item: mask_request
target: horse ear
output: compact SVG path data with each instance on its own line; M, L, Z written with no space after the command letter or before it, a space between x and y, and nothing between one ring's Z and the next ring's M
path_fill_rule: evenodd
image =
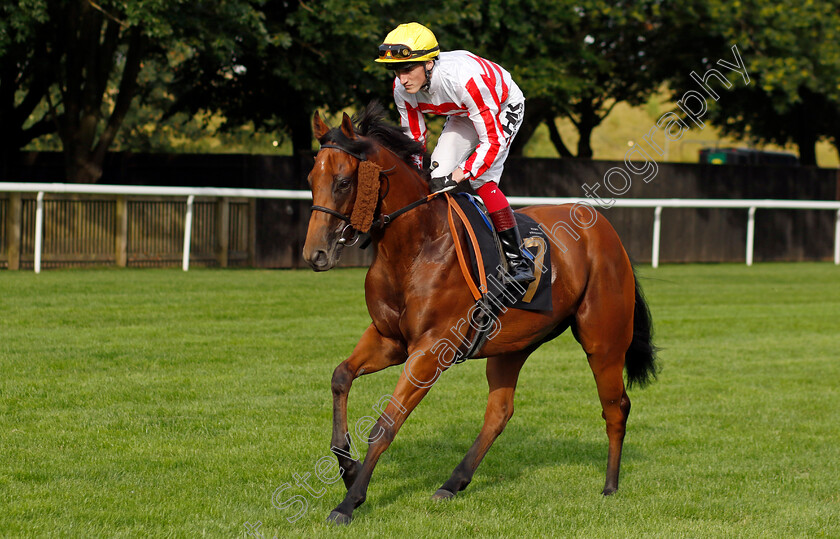
M313 118L313 132L316 140L320 140L329 130L329 126L322 120L318 112L316 111Z
M342 132L351 140L356 138L355 130L352 122L350 118L346 112L343 115L341 127Z

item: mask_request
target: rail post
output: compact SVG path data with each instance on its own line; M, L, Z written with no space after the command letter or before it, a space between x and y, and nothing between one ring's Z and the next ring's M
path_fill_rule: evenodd
M128 224L128 205L126 197L122 195L118 195L116 199L115 212L115 240L114 244L115 254L115 262L118 267L127 267Z
M230 216L230 206L228 197L219 197L216 204L215 219L216 237L215 252L219 267L226 268L229 263L229 238Z
M663 207L658 205L655 209L654 218L653 238L652 243L652 268L658 268L659 264L660 241L661 231L661 215Z
M835 232L834 255L834 265L840 265L840 209L838 209L836 214L835 227Z
M756 207L750 207L748 213L748 220L746 244L746 266L753 266L754 238L755 216L756 211Z
M256 218L257 202L256 198L249 199L248 214L248 231L247 236L248 240L247 249L248 255L247 264L251 267L255 267L257 258L256 255L257 220Z
M34 271L37 275L41 270L41 258L44 215L44 192L40 191L37 195L36 202L35 242L34 251Z
M190 244L191 240L192 218L193 212L194 195L189 195L187 199L185 220L184 237L184 245L182 265L183 271L189 271Z

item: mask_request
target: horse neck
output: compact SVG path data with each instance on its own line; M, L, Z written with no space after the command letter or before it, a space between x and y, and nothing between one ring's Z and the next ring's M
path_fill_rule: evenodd
M438 238L443 234L449 233L445 210L446 206L441 198L419 206L401 215L385 228L377 242L391 252L400 252L404 256L416 257L423 245L422 238ZM386 151L379 151L383 157L379 164L385 170L394 167L387 175L383 188L388 190L381 202L381 214L389 214L427 196L429 192L426 183L415 170L401 159Z

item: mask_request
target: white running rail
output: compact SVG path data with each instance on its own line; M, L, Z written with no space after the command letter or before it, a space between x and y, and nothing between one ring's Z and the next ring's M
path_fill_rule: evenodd
M131 186L43 183L22 183L0 182L0 192L37 192L35 254L35 272L40 273L41 249L41 238L44 218L43 199L45 193L57 193L187 197L184 243L183 266L184 272L189 269L190 238L193 197L231 197L300 200L312 200L310 191L291 190L174 187L153 186ZM747 209L746 264L753 265L755 214L758 209L827 210L835 211L834 251L834 265L840 265L840 201L817 201L761 199L627 199L615 198L613 207L654 208L652 267L659 267L661 216L662 208L696 208ZM515 206L554 204L592 203L591 199L564 197L526 197L512 196L507 199Z

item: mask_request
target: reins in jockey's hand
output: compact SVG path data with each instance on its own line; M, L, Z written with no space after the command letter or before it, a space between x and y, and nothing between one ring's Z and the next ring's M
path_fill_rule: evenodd
M457 187L459 184L452 179L452 174L450 173L449 175L441 177L432 178L429 182L429 186L432 193L440 193L449 191Z
M452 178L452 172L449 175L441 177L431 177L428 183L432 193L437 193L450 191L459 185ZM430 175L440 166L437 161L433 161L430 166L428 173Z

